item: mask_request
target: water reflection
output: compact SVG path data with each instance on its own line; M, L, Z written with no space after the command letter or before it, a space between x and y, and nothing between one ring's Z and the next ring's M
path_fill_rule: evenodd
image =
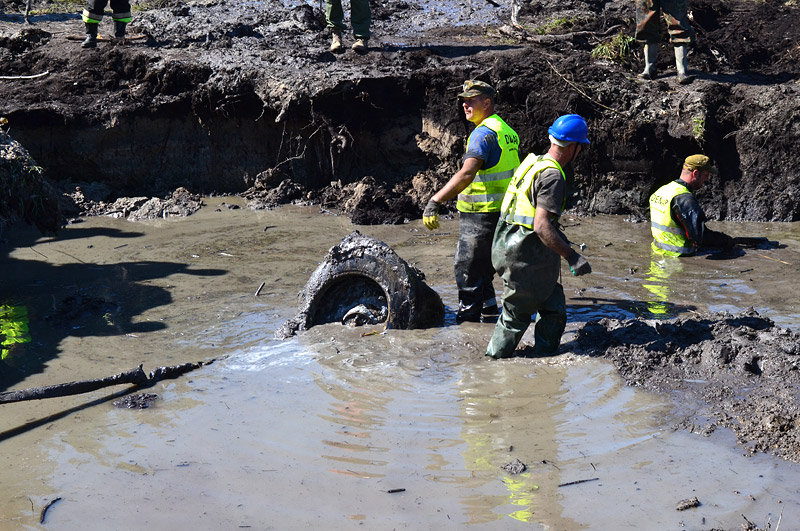
M559 389L560 378L557 370L543 378L540 372L528 366L508 363L489 362L484 365L465 368L458 390L463 399L461 436L468 446L462 454L465 466L472 477L480 480L488 486L503 485L500 493L469 495L464 501L471 524L485 523L509 518L524 522L550 522L554 512L545 493L554 490L558 478L556 468L546 471L532 467L534 458L543 463L555 457L555 426L554 415L564 406L554 399L561 393ZM526 470L520 473L508 472L502 468L516 460L526 464Z
M675 304L670 302L670 277L681 274L684 269L680 259L666 256L652 252L650 265L642 286L653 297L645 302L647 310L654 318L671 318L677 315Z
M28 311L26 306L22 305L0 304L0 359L5 360L13 351L15 347L22 344L31 342L28 317Z

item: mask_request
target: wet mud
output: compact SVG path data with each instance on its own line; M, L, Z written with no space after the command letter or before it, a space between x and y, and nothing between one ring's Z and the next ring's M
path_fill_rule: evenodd
M83 30L77 13L35 14L25 26L17 2L0 2L0 109L4 175L34 175L27 189L3 196L44 200L2 206L2 303L25 308L31 334L0 361L3 388L52 384L147 361L168 366L230 354L228 368L157 388L162 401L148 411L156 420L124 419L99 408L119 396L99 395L44 404L34 413L20 406L8 410L0 440L41 468L22 470L9 456L4 488L45 500L70 489L76 462L85 464L78 477L124 477L142 492L154 492L153 477L166 477L163 512L145 516L149 525L168 527L170 505L191 498L180 485L211 485L221 469L257 490L232 490L251 505L240 515L236 499L197 525L271 525L255 507L274 499L275 511L296 506L298 495L321 500L314 517L347 525L370 518L355 503L344 522L330 493L357 490L382 515L398 509L364 488L395 489L399 477L442 504L422 503L417 523L451 511L459 524L502 525L507 517L548 527L628 526L605 507L609 492L588 482L572 488L597 488L593 495L560 495L559 486L596 473L593 455L614 466L602 482L628 494L647 516L632 525L684 526L734 528L745 513L766 528L777 509L728 492L735 475L708 482L730 466L768 503L800 499L788 490L798 454L797 339L800 308L795 289L799 239L796 225L738 225L734 221L798 221L800 32L794 3L698 0L690 5L698 40L688 59L696 82L677 85L669 44L661 44L656 81L639 82L640 52L607 60L592 53L618 36L633 35L631 3L524 2L521 28L508 27L509 7L488 2L429 2L373 4L374 35L368 55L330 55L321 11L304 3L168 2L136 14L130 31L145 37L120 47L103 41L95 51L82 50L72 38ZM592 146L575 165L566 229L572 241L585 242L594 271L589 279L564 278L570 320L559 357L528 360L532 337L524 338L520 357L497 365L481 358L491 327L454 326L452 260L458 221L445 216L439 233L425 233L418 221L422 204L457 169L470 128L453 96L465 78L481 78L499 89L498 109L521 136L523 154L546 149L546 128L557 115L574 111L588 118ZM369 306L351 315L351 327L327 323L284 343L263 344L296 310L295 298L326 250L354 229L353 222L418 267L446 305L443 328L373 331ZM737 256L700 256L662 266L649 256L647 224L622 222L645 220L649 193L676 176L682 157L702 150L716 161L720 171L698 197L710 219L726 221L723 230L746 237L764 231L787 247L743 251ZM610 360L626 383L658 393L671 406L642 407L633 399L571 397L575 389L590 397L612 384L576 374L576 366ZM89 487L49 512L72 529L85 524L86 508L120 507L118 525L132 521L121 503L107 504ZM672 514L692 493L658 473L676 464L705 495L677 519ZM277 446L278 462L228 440L235 423L251 439ZM395 448L421 448L406 420L422 410L427 453L398 457ZM0 507L11 521L28 523L32 498L14 497ZM218 450L205 456L175 437L164 444L164 425ZM249 392L238 418L226 401L241 400L241 387L229 386L225 369ZM337 479L322 492L311 485L321 469ZM510 482L502 466L519 462L529 467ZM616 452L641 445L632 469ZM318 525L304 509L283 523ZM662 436L692 458L663 454ZM67 219L73 221L52 238L14 222L33 223L51 235ZM405 463L405 476L391 476L393 460ZM243 376L268 369L282 378ZM656 416L681 429L668 435ZM264 411L281 412L269 425L265 430ZM743 448L751 457L747 465L733 458ZM281 481L263 481L272 470L281 470ZM678 495L666 501L663 481ZM382 432L384 416L395 422Z
M783 522L800 517L800 471L793 462L761 450L751 452L695 395L651 387L627 385L607 356L577 348L584 323L606 317L625 323L639 316L674 326L684 318L753 305L762 317L797 332L800 310L785 263L800 263L797 224L718 223L713 227L735 235L758 233L787 244L784 248L750 250L721 261L701 256L653 267L647 226L616 216L564 216L565 233L581 244L594 269L589 277L563 276L568 308L568 326L559 356L491 361L483 355L493 325L478 323L455 324L456 292L451 271L459 221L442 218L440 231L427 232L418 219L403 225L353 226L346 216L294 205L256 211L245 208L246 199L203 197L205 206L191 216L135 222L97 215L66 227L56 238L41 237L33 227L6 232L0 268L16 281L2 286L4 296L27 309L31 341L16 345L2 362L5 389L29 388L110 375L132 366L174 366L214 357L220 361L146 390L160 398L147 409L114 408L113 402L132 393L122 387L58 399L4 405L2 440L7 472L0 481L6 491L24 493L0 501L0 513L12 523L28 524L52 498L64 499L48 511L48 522L68 530L85 526L87 514L100 515L115 528L135 521L158 528L192 522L199 526L305 526L324 521L336 527L430 526L432 521L508 529L510 524L567 529L583 527L738 528L744 517L764 528L783 514ZM301 290L326 252L354 230L384 242L421 271L445 304L444 327L383 330L381 325L320 324L283 342L270 339L281 324L294 315ZM701 506L676 512L679 502L697 496ZM515 475L502 468L516 459L528 468ZM608 510L608 499L627 498L627 507ZM530 333L521 348L532 350Z
M708 434L720 426L733 430L741 444L750 452L769 452L800 463L800 336L796 333L777 326L769 319L762 317L752 309L738 314L698 314L668 320L638 319L632 320L604 319L588 323L578 331L574 344L576 351L592 356L602 356L612 360L626 382L662 393L680 395L681 399L704 404L695 415L682 420L679 427L701 434Z

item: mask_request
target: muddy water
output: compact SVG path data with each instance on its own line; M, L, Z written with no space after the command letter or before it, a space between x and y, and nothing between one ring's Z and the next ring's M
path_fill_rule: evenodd
M624 386L608 362L569 354L569 342L581 321L602 316L672 316L691 311L755 308L784 326L800 329L800 301L795 289L800 271L800 226L793 224L715 224L734 235L764 235L789 245L784 249L748 252L737 258L696 257L679 261L650 260L648 226L610 217L565 219L566 232L576 244L584 243L595 273L585 278L564 277L570 316L561 356L493 362L482 357L492 324L453 324L452 258L458 229L453 219L432 235L417 221L401 226L356 227L388 243L404 258L422 269L449 309L446 327L362 335L370 329L324 325L280 343L271 334L295 309L295 296L328 248L354 228L346 218L325 214L313 207L283 207L274 211L231 210L210 198L207 207L190 218L139 223L97 217L72 226L52 241L23 230L2 243L3 300L27 306L33 341L17 347L5 363L18 371L9 388L16 389L111 375L143 363L145 369L218 357L216 363L148 390L160 396L150 410L122 410L110 404L122 387L66 398L3 405L0 527L37 528L43 507L60 497L46 512L46 524L62 529L105 528L286 528L309 526L330 528L423 529L474 524L482 528L616 529L737 528L746 518L760 526L800 522L800 467L767 456L745 457L730 434L720 429L709 438L669 428L692 407ZM513 476L500 467L517 459L527 464L527 471ZM678 501L697 496L699 508L676 512ZM93 310L81 312L62 302L74 296Z

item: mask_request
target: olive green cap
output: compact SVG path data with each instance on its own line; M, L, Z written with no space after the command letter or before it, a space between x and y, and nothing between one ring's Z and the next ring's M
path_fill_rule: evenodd
M477 80L468 80L463 83L462 92L458 94L458 98L464 98L473 97L481 95L485 95L494 98L496 93L495 89L487 83Z
M716 173L716 170L713 165L711 160L708 156L701 154L696 154L687 157L684 162L683 166L688 169L695 170L707 171L712 173Z

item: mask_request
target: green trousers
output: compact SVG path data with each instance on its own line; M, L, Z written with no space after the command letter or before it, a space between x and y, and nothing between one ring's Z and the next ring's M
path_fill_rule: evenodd
M500 221L496 230L492 248L492 263L503 282L504 289L501 313L486 351L486 355L495 358L512 357L523 335L535 316L535 355L548 355L557 353L567 320L565 295L562 287L558 281L560 273L560 256L542 243L535 231Z
M351 22L353 29L353 33L356 38L368 39L370 36L371 12L370 14L369 0L350 0L351 12ZM334 28L344 32L345 28L343 21L344 15L342 5L342 0L326 0L326 19L328 28Z

